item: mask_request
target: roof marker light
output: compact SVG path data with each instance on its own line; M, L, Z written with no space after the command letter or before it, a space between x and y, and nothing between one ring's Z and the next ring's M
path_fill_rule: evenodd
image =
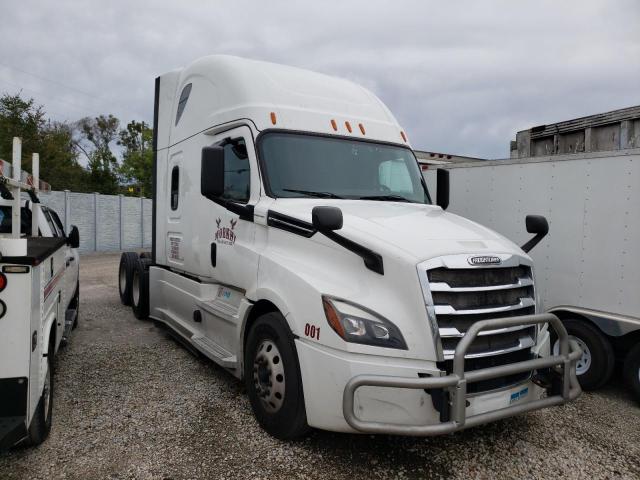
M359 123L359 128L363 136L364 135L366 134L365 129L362 123Z
M333 118L331 121L331 125L334 131L337 131L337 124L335 120Z
M401 133L401 136L404 141L407 142L407 138L405 132L403 131L399 132Z
M347 121L345 121L345 125L349 133L352 133L352 128L349 122Z
M271 112L270 115L271 123L274 125L276 125L277 120L275 112Z

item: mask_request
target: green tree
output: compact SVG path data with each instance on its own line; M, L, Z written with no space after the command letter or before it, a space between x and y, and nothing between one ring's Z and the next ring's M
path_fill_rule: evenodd
M153 130L144 122L138 122L134 120L127 124L126 129L120 130L118 144L123 147L122 156L122 163L120 166L119 171L124 181L124 186L127 193L135 192L141 195L148 197L152 196L152 163L153 159L152 144Z
M112 144L116 141L120 122L117 118L110 114L92 118L86 117L77 122L76 126L80 139L76 141L76 146L87 156L89 173L88 183L93 191L105 194L115 194L119 192L118 169L117 159L111 148Z
M67 189L81 192L86 184L87 173L78 162L77 154L72 144L72 134L70 126L65 123L46 121L43 107L36 105L33 99L24 99L18 94L14 95L4 94L0 99L0 158L8 161L12 161L12 151L13 137L22 137L22 170L31 171L31 163L32 153L37 152L40 156L40 178L50 183L54 189L61 190Z

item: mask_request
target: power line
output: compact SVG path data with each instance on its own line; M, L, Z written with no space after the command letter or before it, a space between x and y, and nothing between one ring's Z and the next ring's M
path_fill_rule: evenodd
M47 94L43 92L36 90L8 81L4 79L0 79L0 82L7 85L11 85L22 90L29 92L38 96L43 97L49 101L65 105L74 109L79 112L81 112L84 114L88 114L92 115L96 112L94 110L90 110L77 104L64 100L58 99ZM50 110L46 107L45 107L46 111Z
M12 66L7 64L3 62L0 62L1 66L32 76L41 80L56 84L63 87L76 92L99 100L103 100L101 98L93 94L85 92L62 82L49 78L32 73Z

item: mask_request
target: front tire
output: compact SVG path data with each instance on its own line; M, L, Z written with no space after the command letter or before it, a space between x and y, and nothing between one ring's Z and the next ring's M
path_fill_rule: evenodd
M596 390L608 382L613 372L615 361L613 349L609 341L599 330L586 320L569 318L562 321L570 337L575 340L583 350L583 354L576 364L576 372L577 378L583 390ZM559 343L556 339L553 345L553 353L557 355L559 351Z
M38 403L28 430L28 436L25 443L29 446L35 446L41 444L48 436L50 432L52 424L52 415L54 387L54 370L53 366L54 352L53 345L50 345L47 357L47 372L45 378L45 383L42 394Z
M639 404L640 402L640 343L629 351L626 357L624 365L624 377L627 384L635 396Z
M277 312L270 312L259 317L251 328L246 343L244 365L244 380L254 415L262 428L274 437L283 440L289 440L301 437L310 431L307 422L299 363L293 337L283 316Z

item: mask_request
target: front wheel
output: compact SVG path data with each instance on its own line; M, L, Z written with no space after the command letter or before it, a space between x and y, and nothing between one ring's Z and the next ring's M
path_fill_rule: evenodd
M270 312L259 317L251 328L246 343L244 365L244 378L251 405L255 416L260 425L271 435L282 440L294 439L305 435L309 430L307 422L299 363L293 338L284 318L280 313Z
M640 343L629 351L626 357L624 365L624 377L627 384L635 396L638 402L640 403Z

